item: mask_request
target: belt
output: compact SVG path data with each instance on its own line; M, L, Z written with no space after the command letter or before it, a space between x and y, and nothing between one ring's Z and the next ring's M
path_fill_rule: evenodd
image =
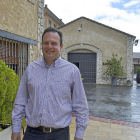
M33 129L39 130L46 133L51 133L51 132L63 129L65 128L56 128L48 127L40 126L35 128L28 126L29 127Z

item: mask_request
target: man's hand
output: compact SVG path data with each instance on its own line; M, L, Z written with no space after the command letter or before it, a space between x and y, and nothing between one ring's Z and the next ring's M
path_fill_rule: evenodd
M74 137L74 140L84 140L79 138L78 138Z
M12 133L11 138L11 140L21 140L21 138L20 133Z

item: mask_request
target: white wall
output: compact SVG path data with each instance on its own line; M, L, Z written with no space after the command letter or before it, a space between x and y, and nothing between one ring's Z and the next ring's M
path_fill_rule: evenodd
M11 140L12 128L13 127L10 127L0 132L0 140Z

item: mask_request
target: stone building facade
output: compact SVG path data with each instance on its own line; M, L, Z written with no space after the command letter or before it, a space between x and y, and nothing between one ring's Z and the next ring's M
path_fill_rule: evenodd
M50 27L57 28L63 26L64 24L62 21L62 19L60 19L46 6L48 5L45 5L44 10L44 29L48 28L46 27Z
M133 77L132 79L133 63L133 41L135 40L135 36L129 34L118 30L108 26L102 24L84 17L81 17L59 28L62 32L64 37L63 39L64 43L64 48L62 52L62 57L67 60L72 62L78 66L86 83L105 84L110 84L111 82L111 78L104 75L104 73L106 69L107 68L105 64L106 60L110 59L111 58L113 53L118 55L118 58L122 57L122 65L124 69L125 73L124 76L120 77L117 81L117 85L127 85L128 81L132 86Z
M24 1L18 0L3 0L5 1L1 1L0 6L0 35L0 59L1 59L10 67L15 70L15 71L19 76L21 78L23 73L25 69L29 63L38 59L42 56L40 42L41 44L41 37L44 30L44 0L22 0Z

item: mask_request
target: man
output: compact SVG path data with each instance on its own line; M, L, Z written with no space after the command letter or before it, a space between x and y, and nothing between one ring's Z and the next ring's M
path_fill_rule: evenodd
M72 112L74 112L76 117L76 131L75 135L74 140L83 140L84 132L87 126L88 122L88 108L87 101L84 90L79 70L75 65L65 60L61 59L60 54L63 48L62 39L62 33L56 29L52 28L47 28L44 32L42 36L42 49L44 57L40 60L31 63L26 69L22 78L14 105L14 108L12 114L12 118L13 130L11 138L13 140L20 140L21 119L26 115L27 128L23 140L69 140L69 126L71 122L72 116Z

